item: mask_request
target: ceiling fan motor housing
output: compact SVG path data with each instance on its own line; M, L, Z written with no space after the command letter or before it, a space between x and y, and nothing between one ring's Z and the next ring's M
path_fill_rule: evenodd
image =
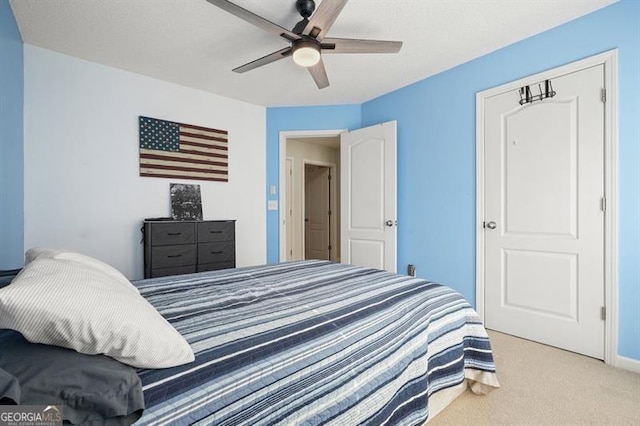
M296 9L300 14L303 18L308 18L311 16L315 9L315 4L314 0L297 0L296 3Z

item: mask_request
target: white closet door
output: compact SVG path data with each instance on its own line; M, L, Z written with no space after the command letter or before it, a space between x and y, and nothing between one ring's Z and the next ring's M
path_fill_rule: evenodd
M604 322L600 316L604 303L604 214L601 203L604 192L604 105L601 95L604 84L604 66L600 65L552 79L553 89L558 93L555 97L520 106L517 90L488 98L485 102L485 213L485 298L486 324L489 328L602 359L604 355ZM532 85L533 93L537 94L537 83Z

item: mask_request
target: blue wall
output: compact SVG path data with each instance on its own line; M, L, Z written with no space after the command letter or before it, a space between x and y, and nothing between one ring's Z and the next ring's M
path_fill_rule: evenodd
M23 123L23 94L24 88L23 65L23 43L8 0L0 0L0 270L18 268L23 265L24 225L24 186Z
M619 50L619 354L640 361L640 1L622 1L569 23L365 103L361 107L361 127L391 120L398 121L398 270L403 271L408 263L414 263L420 276L452 286L474 303L475 296L475 93L486 89L615 48ZM298 120L305 123L305 129L322 129L314 119L315 110L311 108L269 108L267 114L268 137L267 158L268 182L277 183L277 131L299 129L290 126ZM268 216L268 261L275 262L278 258L277 216ZM329 116L337 117L343 107L325 107L322 111ZM328 123L329 128L340 128L338 124ZM356 119L356 106L349 106ZM355 119L349 127L358 127ZM285 121L284 116L296 117Z
M615 48L619 49L619 259L620 329L619 354L640 360L640 2L624 1L409 86L365 103L362 108L363 126L393 119L398 120L399 208L399 270L410 261L430 279L446 283L459 290L472 302L475 297L475 93L495 86Z

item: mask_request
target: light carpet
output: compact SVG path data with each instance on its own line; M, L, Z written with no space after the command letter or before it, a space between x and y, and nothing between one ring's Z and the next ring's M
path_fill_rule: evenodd
M428 423L429 426L461 425L640 425L640 374L608 366L599 360L493 331L489 331L501 388L485 396L478 396L467 391Z

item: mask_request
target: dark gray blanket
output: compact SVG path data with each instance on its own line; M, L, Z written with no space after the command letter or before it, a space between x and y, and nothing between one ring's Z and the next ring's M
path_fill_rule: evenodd
M63 418L66 422L74 424L91 424L130 425L140 417L144 408L144 400L139 377L134 369L111 358L101 355L86 355L61 347L30 343L18 333L10 330L0 330L0 395L22 405L58 405L63 407ZM17 382L20 388L16 392Z
M17 379L12 375L0 368L0 405L15 405L19 403L20 399L20 387Z

